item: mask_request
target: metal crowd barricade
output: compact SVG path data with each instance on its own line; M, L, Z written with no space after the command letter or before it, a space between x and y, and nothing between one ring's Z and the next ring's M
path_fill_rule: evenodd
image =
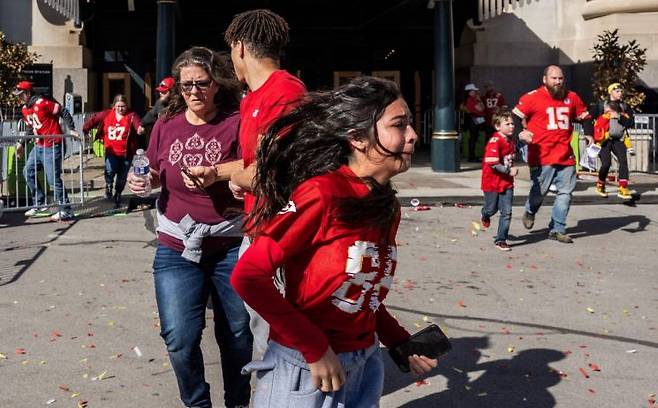
M56 212L64 205L76 207L84 204L86 197L84 177L84 164L83 155L86 150L84 137L69 134L44 136L40 137L60 141L62 147L57 158L52 147L35 149L35 142L39 137L32 135L27 135L25 127L21 120L10 122L0 122L2 132L0 136L0 198L3 202L4 211L23 211L33 208L49 207L50 212ZM28 184L40 187L44 194L45 202L35 203L35 197L36 191L31 191ZM37 164L33 175L34 179L26 180L28 173L25 168L29 161ZM61 173L60 177L63 191L58 198L56 193L57 173ZM16 144L19 140L23 142L24 150L22 158L17 157ZM83 115L75 115L76 128L81 129Z

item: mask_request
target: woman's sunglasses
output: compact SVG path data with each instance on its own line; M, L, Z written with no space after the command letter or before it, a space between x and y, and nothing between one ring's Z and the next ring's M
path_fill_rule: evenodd
M206 90L212 85L213 81L211 80L205 80L203 81L198 81L180 82L180 87L182 91L188 93L192 92L193 88L195 87L200 91L204 91Z

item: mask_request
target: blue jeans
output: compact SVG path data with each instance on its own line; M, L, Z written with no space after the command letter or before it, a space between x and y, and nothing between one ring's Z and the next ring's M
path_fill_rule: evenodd
M105 156L105 179L106 185L110 188L114 185L114 189L116 196L120 196L125 187L128 173L131 163L131 159L127 157L123 157L114 155L106 151ZM114 184L115 175L116 177L116 184Z
M205 380L203 358L200 347L202 332L205 326L205 312L208 296L211 295L214 314L214 332L221 354L225 406L230 407L241 405L248 406L250 398L250 377L241 374L242 367L251 361L253 339L249 327L249 317L242 300L234 291L230 283L230 277L238 257L239 246L231 247L226 253L209 256L203 256L199 264L185 260L178 251L159 245L153 262L156 297L161 325L161 335L164 339L177 380L181 399L187 407L207 408L212 406L208 384Z
M556 197L553 206L551 218L549 225L550 232L566 233L566 219L569 211L572 194L576 186L576 177L575 166L551 165L546 166L538 166L530 168L530 175L532 183L528 198L525 205L525 210L530 214L534 214L538 211L542 204L543 200L549 189L550 185L554 183L557 189Z
M36 207L43 206L48 204L47 198L37 178L37 173L39 169L43 168L48 183L54 190L55 198L55 202L66 210L70 210L70 206L66 205L69 201L61 178L62 168L62 144L55 144L51 147L43 147L35 145L28 157L23 170L23 175L32 196L32 205Z
M286 408L290 407L317 408L377 408L383 391L384 365L377 340L373 345L365 349L349 352L338 353L337 357L346 373L346 382L338 392L322 392L312 382L309 368L301 352L271 341L262 360L255 360L242 370L247 373L257 371L257 382L254 398L254 408Z
M511 221L513 197L513 188L509 188L503 192L484 192L485 203L481 211L483 218L489 219L498 212L500 212L500 217L496 237L495 235L494 242L507 241Z

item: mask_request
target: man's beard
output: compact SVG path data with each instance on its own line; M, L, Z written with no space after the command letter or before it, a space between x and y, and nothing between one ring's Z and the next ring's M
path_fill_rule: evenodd
M553 99L560 100L561 100L565 99L567 92L566 88L562 85L548 86L547 84L547 88L549 92Z

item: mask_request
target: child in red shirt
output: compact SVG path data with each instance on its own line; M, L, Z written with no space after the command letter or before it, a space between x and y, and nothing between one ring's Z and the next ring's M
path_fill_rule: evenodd
M482 216L481 221L485 228L490 227L490 218L500 210L500 218L497 233L494 239L495 246L504 252L512 250L507 241L511 219L512 209L514 179L519 169L513 166L514 150L514 145L512 138L514 127L511 111L504 109L496 112L493 116L493 123L497 132L490 138L485 148L482 166L482 174L481 187L484 193L485 203L481 211Z
M231 281L239 295L270 324L270 341L263 360L251 362L242 372L258 371L258 381L254 397L254 407L353 407L378 406L383 388L383 366L378 341L390 348L408 340L409 335L382 304L392 284L397 262L395 237L400 217L400 209L389 178L408 169L417 136L411 125L411 114L396 85L390 81L374 78L360 78L334 91L309 95L297 109L273 123L262 140L258 153L254 193L256 201L249 220L255 240L236 265ZM436 366L437 361L424 356L413 356L408 359L412 373L423 374ZM282 297L272 282L275 272L281 266L285 274L285 293Z

